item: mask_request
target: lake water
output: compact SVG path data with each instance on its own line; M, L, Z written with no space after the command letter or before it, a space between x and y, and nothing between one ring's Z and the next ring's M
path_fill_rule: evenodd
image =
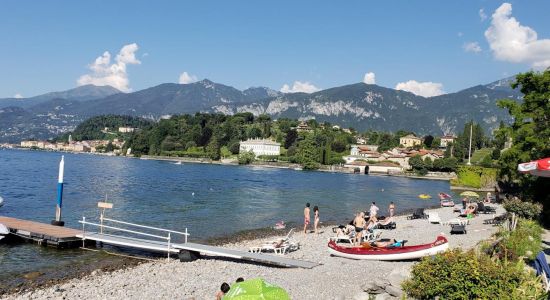
M383 214L387 214L387 207L390 201L395 201L398 212L422 206L438 205L437 192L450 192L448 182L395 177L312 172L266 168L185 163L180 166L171 162L77 154L65 154L65 180L63 210L63 219L68 227L79 228L78 220L85 216L89 219L98 218L97 202L107 197L115 206L106 213L111 218L153 226L178 230L188 229L191 234L190 240L203 240L207 238L226 236L244 230L268 227L281 220L301 225L303 218L303 207L306 202L319 206L321 221L340 221L350 219L356 211L367 210L372 201L376 201ZM54 218L58 167L61 153L33 151L0 150L0 194L6 203L0 209L0 215L49 223ZM31 271L40 268L46 268L61 264L70 264L89 255L77 249L61 251L28 244L0 245L0 276ZM419 200L418 195L424 193L432 195L432 200Z

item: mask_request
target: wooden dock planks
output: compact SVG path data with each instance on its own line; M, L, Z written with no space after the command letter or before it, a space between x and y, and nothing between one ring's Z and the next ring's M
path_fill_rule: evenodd
M10 229L10 232L20 237L33 240L38 242L60 247L67 246L71 243L82 240L76 236L82 231L74 229L37 222L31 221L8 217L0 216L0 223L3 224Z

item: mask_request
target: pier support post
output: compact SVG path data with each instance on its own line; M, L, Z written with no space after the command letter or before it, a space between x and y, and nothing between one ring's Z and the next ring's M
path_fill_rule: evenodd
M200 258L200 253L195 251L184 250L180 250L179 254L178 255L180 262L190 262L196 260Z
M64 221L61 221L62 205L63 186L64 168L64 157L63 154L59 165L59 172L57 190L57 196L56 215L56 219L52 221L51 222L52 225L59 226L64 226Z

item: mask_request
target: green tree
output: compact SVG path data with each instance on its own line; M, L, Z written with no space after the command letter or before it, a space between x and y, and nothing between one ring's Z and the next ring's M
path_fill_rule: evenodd
M288 149L294 144L298 137L298 134L296 130L293 129L289 131L288 132L285 138L284 146L287 150Z
M241 153L239 153L238 158L238 163L241 164L248 164L252 163L255 159L255 155L253 151L245 151Z
M426 137L425 135L423 142L427 149L432 148L432 144L434 141L434 137L431 135L427 135Z
M512 139L512 147L504 151L499 158L499 169L498 178L501 185L506 191L519 194L522 198L536 201L544 204L544 210L547 216L550 212L550 193L547 192L550 185L550 178L527 175L518 172L516 166L520 163L550 157L550 100L550 69L543 72L529 72L518 75L511 87L519 88L524 95L522 104L510 99L503 99L498 102L499 106L508 110L514 121L507 129ZM548 221L549 217L544 219Z
M304 140L300 141L298 147L298 151L299 162L302 164L304 169L318 169L319 165L318 160L319 156L319 152L315 143L314 138L312 134L308 134Z
M219 160L221 156L220 145L217 138L215 137L211 139L211 140L207 146L206 148L206 152L209 158L213 160Z

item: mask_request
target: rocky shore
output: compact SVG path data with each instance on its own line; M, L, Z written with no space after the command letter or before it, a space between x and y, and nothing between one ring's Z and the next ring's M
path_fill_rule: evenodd
M401 292L399 286L401 281L408 276L408 271L413 262L358 261L337 257L331 257L327 252L327 239L333 234L330 226L325 226L319 235L300 233L300 227L294 237L300 244L300 249L286 255L293 258L317 262L321 265L312 269L301 269L279 268L212 257L205 257L194 262L182 263L175 259L143 263L135 266L110 272L96 271L82 278L77 278L52 286L31 291L3 296L3 299L212 299L222 282L232 283L239 277L249 278L262 277L267 281L285 288L293 299L368 299L370 293L378 299L398 299ZM396 217L397 230L384 230L383 238L407 239L410 245L431 242L442 232L448 237L451 247L471 248L494 233L498 227L483 224L484 219L492 218L492 215L480 215L472 219L466 235L449 235L450 227L437 224L430 224L427 219L407 220L405 216ZM265 238L227 243L225 247L244 250L262 243ZM437 211L443 222L456 217L451 208L439 208L428 211ZM284 236L287 231L281 231L279 235ZM499 206L498 213L504 212Z

